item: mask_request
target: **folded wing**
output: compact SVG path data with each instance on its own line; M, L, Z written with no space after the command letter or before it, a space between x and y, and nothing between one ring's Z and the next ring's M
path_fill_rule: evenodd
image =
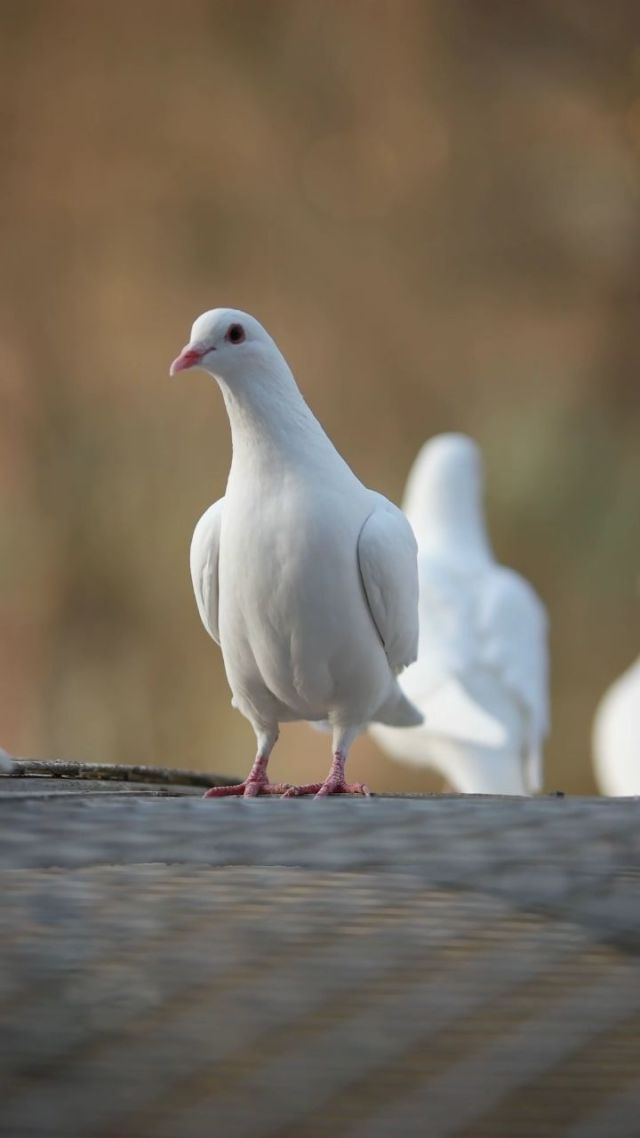
M220 538L224 497L212 504L202 516L195 527L190 549L190 566L194 592L199 613L205 628L216 643L220 644L218 607L219 603L218 573Z
M493 571L487 581L482 593L480 619L483 636L483 654L486 662L498 672L506 688L512 693L522 710L525 724L524 749L525 770L531 792L540 791L542 784L542 743L549 729L547 620L546 610L534 591L520 575L510 569L500 566Z
M357 555L362 582L369 608L392 670L397 673L416 659L418 644L418 596L417 545L412 529L402 512L380 495L376 495L377 503L363 526L358 539Z

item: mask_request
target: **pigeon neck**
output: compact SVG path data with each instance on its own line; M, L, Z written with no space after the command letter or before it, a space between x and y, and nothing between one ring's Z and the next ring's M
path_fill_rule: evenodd
M230 422L234 462L250 459L253 462L314 465L314 458L326 458L328 452L337 453L317 420L304 400L285 361L281 358L272 365L264 364L259 371L248 376L235 377L232 386L219 379Z

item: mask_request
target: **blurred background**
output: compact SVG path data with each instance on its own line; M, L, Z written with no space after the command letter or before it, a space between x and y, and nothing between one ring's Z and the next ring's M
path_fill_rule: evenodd
M637 499L640 482L640 9L634 0L484 0L141 0L100 4L69 0L0 0L2 304L0 310L1 467L0 570L2 745L19 755L185 766L245 775L253 755L253 731L231 706L220 655L200 625L188 575L188 549L194 522L223 491L231 453L227 418L215 383L199 372L169 381L168 368L199 312L222 304L248 309L266 325L287 355L308 401L361 479L398 501L414 454L427 436L443 430L466 430L485 448L490 529L498 558L528 575L551 614L553 729L547 752L547 789L593 793L589 737L596 700L638 653L640 542ZM296 724L284 730L270 768L273 777L303 780L326 772L328 739ZM438 789L438 778L390 764L366 738L355 746L349 774L379 789Z

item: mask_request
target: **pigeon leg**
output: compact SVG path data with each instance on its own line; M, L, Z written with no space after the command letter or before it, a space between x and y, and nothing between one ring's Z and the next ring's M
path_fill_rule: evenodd
M334 728L333 735L333 759L329 773L324 782L289 788L282 797L292 797L310 794L314 794L316 798L320 798L335 794L344 794L369 796L370 792L367 786L361 783L346 783L345 778L345 765L349 749L353 741L360 732L361 728Z
M258 749L256 757L250 773L244 781L236 785L213 787L207 790L203 797L218 797L235 796L254 797L260 795L281 795L289 789L289 784L285 783L273 784L269 782L267 771L268 762L272 751L278 737L278 728L274 727L267 730L256 730Z

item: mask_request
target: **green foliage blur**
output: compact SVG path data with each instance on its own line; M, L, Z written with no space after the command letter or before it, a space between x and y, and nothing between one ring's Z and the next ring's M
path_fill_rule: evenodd
M223 490L230 457L228 423L216 385L201 372L168 378L168 368L198 312L223 304L249 309L270 329L290 361L307 399L361 479L398 501L413 455L428 435L456 428L477 437L486 454L488 515L498 557L527 575L548 604L552 620L553 732L547 751L547 789L593 792L588 738L595 704L607 685L637 655L640 455L640 10L634 0L484 0L111 0L1 0L0 7L2 305L0 309L2 744L16 754L207 768L244 775L253 756L253 732L231 705L220 656L200 625L191 591L187 553L194 522ZM302 780L325 773L328 740L298 724L284 731L270 768L274 777ZM438 778L389 764L366 738L355 746L349 774L379 789L436 789Z

